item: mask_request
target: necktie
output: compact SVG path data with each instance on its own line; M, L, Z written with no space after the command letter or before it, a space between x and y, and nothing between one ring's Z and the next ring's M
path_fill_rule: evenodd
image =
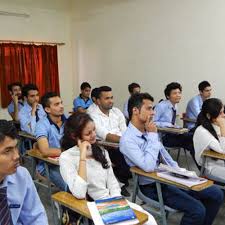
M7 200L7 187L3 187L5 188L0 188L0 224L3 225L13 225L10 211Z
M175 125L176 117L176 109L172 108L172 114L173 112L172 117L172 121L170 122L174 125Z
M36 122L38 122L39 121L38 110L37 108L35 114L36 118Z

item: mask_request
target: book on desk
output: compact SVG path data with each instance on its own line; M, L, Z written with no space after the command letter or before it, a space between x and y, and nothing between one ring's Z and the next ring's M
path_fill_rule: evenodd
M134 212L130 207L127 202L125 198L121 196L118 197L108 198L107 199L97 200L94 202L88 202L88 207L94 221L95 225L127 225L138 224L139 222Z
M179 183L188 187L190 187L207 182L208 180L204 178L197 176L197 174L193 171L189 171L183 168L175 168L164 164L160 164L158 168L157 175L157 176Z

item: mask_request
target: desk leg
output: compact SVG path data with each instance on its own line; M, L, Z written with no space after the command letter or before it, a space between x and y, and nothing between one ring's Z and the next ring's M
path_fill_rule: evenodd
M203 160L200 172L200 176L202 176L204 174L204 170L205 166L206 158L207 157L203 156Z
M55 208L53 200L51 198L52 193L52 189L51 185L50 176L49 167L47 163L46 162L44 163L46 174L48 186L48 194L50 199L52 211L53 215L54 214ZM53 218L54 220L54 224L57 225L58 225L58 220L55 218L58 216L54 216Z
M156 181L156 185L158 198L159 199L160 209L162 221L162 225L167 225L166 215L165 208L163 200L161 188L161 184L160 183Z
M138 175L134 173L133 172L133 176L134 184L133 191L132 200L131 201L135 203L136 199L137 192L138 186Z

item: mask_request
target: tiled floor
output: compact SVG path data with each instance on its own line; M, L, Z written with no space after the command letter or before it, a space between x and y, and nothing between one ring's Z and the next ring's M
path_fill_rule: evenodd
M53 217L52 213L49 198L48 200L46 192L47 193L46 189L45 189L41 187L39 189L39 193L42 201L46 209L48 215L49 221L49 225L54 225L53 221ZM222 208L220 210L218 214L214 223L214 225L224 225L225 215L225 203ZM176 213L174 214L169 216L168 221L168 225L176 225L180 224L181 216L182 218L182 213ZM188 159L190 166L191 169L197 171L197 169L191 157L188 158ZM184 156L185 155L181 154L180 161L180 163L179 163L181 167L185 167L186 165L186 161L184 160ZM129 192L132 193L132 185L133 187L132 180L130 181ZM141 204L141 202L138 198L136 203ZM26 165L28 168L30 167L29 162L27 162ZM149 206L144 205L144 209L145 208ZM157 220L158 224L160 224L159 221L160 220ZM172 156L174 156L173 152L172 154L171 152Z

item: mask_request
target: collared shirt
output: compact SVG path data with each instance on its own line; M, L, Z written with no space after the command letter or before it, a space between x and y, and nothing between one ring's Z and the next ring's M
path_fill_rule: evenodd
M48 115L43 119L38 121L36 127L35 131L35 135L37 140L43 137L47 138L49 146L49 148L59 148L60 150L60 141L64 133L64 126L66 119L66 118L63 114L62 118L62 122L63 122L61 127L59 127L52 121ZM37 168L40 173L42 173L44 170L44 165L43 163L39 163Z
M197 119L199 113L200 113L203 103L202 97L199 95L198 95L194 97L188 102L186 110L186 117L189 118L193 119ZM187 123L187 126L189 129L194 127L195 125L195 123L189 123L191 122Z
M98 105L96 109L91 115L90 113L90 115L94 121L95 122L97 137L104 140L106 139L107 134L114 134L119 136L123 135L122 134L126 129L126 124L125 119L121 111L117 108L113 107L113 108L109 110L109 115L104 114L99 108Z
M78 96L78 97L74 99L73 103L74 109L74 111L77 111L79 107L83 108L84 109L88 109L88 108L93 102L91 98L86 99L88 100L83 99L81 95Z
M172 127L173 109L177 112L178 108L176 103L175 108L169 100L164 100L162 101L156 105L154 111L155 109L154 122L155 122L157 126L162 127Z
M15 111L14 108L14 103L12 100L8 106L8 110L9 114L11 114ZM24 105L23 101L18 101L18 111L22 110L21 109Z
M128 103L129 99L124 103L123 111L123 115L124 113L125 118L129 119L128 107Z
M158 168L158 157L160 153L160 155L164 163L173 167L178 167L177 163L173 160L169 154L165 149L159 139L158 133L148 132L143 133L139 130L130 122L127 129L122 136L120 140L120 150L124 156L126 161L129 166L136 166L147 172L151 172ZM143 176L139 176L139 181L140 185L150 184L152 180Z
M24 105L19 112L19 118L21 129L21 130L25 131L34 135L35 131L36 123L36 115L32 116L31 114L32 108L26 101L24 104ZM37 109L39 111L37 111L39 119L40 120L46 116L46 114L42 106L43 105L38 104Z
M22 167L18 167L16 173L6 176L6 177L0 187L7 187L7 196L8 202L12 217L13 223L15 225L47 225L48 222L45 210L41 202L33 182L29 173L26 168Z

